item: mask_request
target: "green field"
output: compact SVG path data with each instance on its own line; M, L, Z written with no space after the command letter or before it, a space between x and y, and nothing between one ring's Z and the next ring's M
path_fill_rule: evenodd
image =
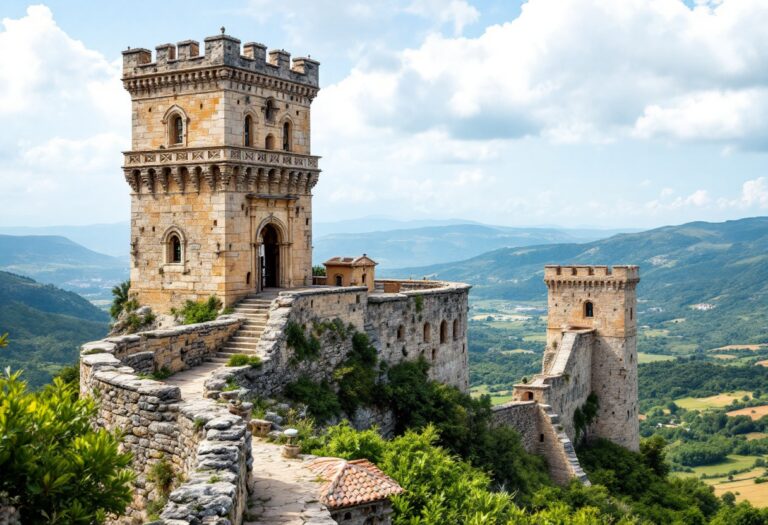
M638 352L638 363L642 364L660 361L667 361L676 359L676 356L660 354L651 354L642 352Z
M679 407L689 410L705 410L717 408L723 408L729 405L735 399L740 399L747 394L751 399L751 393L746 391L737 391L735 392L725 393L702 398L696 398L688 397L676 399L675 402Z
M492 404L495 405L506 403L512 400L512 390L503 390L496 392L489 392L487 385L479 385L471 388L470 392L473 397L478 397L482 395L490 395Z
M732 454L727 456L727 460L718 464L694 467L692 472L676 472L675 475L683 477L688 477L693 476L698 477L702 475L711 476L721 476L727 479L728 472L735 470L740 470L748 468L753 465L755 460L762 456L740 455ZM714 484L721 478L712 478L711 480ZM765 468L760 469L765 471Z

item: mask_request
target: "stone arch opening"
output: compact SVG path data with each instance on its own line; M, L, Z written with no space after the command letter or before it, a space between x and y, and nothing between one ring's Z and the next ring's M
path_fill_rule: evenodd
M440 344L444 344L447 343L448 339L448 325L447 321L443 320L440 325Z
M431 327L429 323L428 322L423 324L423 342L428 343L431 341Z
M594 306L592 302L587 300L584 304L584 317L590 318L594 317Z
M454 318L453 323L452 330L453 340L455 341L459 340L460 336L459 330L460 330L459 324L459 320Z
M280 283L279 268L280 270L280 233L276 227L272 224L266 224L261 230L259 235L260 239L260 252L261 284L262 288L274 288L279 287Z
M266 136L265 143L265 149L270 150L274 150L275 146L275 142L274 135L270 133Z

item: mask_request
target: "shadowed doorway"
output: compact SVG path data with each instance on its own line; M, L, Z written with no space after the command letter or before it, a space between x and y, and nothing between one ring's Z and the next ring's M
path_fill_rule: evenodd
M267 288L274 288L279 286L279 236L275 227L271 225L266 225L262 230L260 235L261 239L261 252L260 256L261 266L261 281L262 289Z

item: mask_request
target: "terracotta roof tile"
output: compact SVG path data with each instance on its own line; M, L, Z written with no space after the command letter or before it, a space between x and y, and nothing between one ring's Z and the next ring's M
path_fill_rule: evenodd
M380 501L403 492L403 488L394 480L386 475L377 467L366 459L348 461L337 458L322 457L312 460L307 466L323 480L319 500L330 509L336 509Z

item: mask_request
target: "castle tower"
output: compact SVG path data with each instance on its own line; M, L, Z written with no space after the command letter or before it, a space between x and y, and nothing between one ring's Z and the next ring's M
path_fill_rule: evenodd
M606 438L632 450L639 450L637 355L636 287L639 280L639 269L635 266L546 266L544 280L548 289L548 315L547 338L544 360L544 373L548 372L557 355L557 350L566 332L582 329L593 329L590 371L591 391L597 394L599 406L598 418L591 429L591 436Z
M131 288L140 303L164 314L187 299L200 300L216 294L227 306L248 294L266 288L290 287L311 284L312 190L319 178L318 158L310 154L310 106L319 89L319 62L306 58L291 58L285 50L267 52L265 45L241 42L227 35L223 33L205 39L205 53L201 56L198 42L192 40L156 46L155 61L147 48L123 51L123 83L132 100L132 149L124 154L124 175L131 189Z

